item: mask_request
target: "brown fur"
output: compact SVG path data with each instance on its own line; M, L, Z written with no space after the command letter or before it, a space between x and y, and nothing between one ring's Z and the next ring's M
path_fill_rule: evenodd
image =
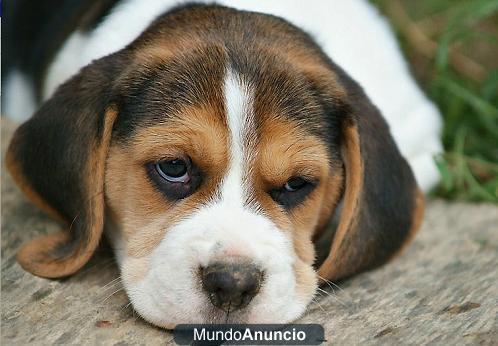
M325 197L329 181L333 180L336 176L329 165L327 150L321 141L311 136L291 122L277 119L266 115L266 120L262 122L260 140L254 151L258 153L253 162L253 175L252 180L255 186L255 199L262 207L274 222L282 229L291 229L296 253L305 263L311 264L314 260L314 249L311 241L314 230L319 220L320 207ZM282 187L288 179L295 176L305 176L318 180L319 184L302 205L298 206L289 213L285 211L273 201L267 192L270 188Z
M227 168L228 156L228 130L221 117L213 117L212 114L221 111L215 109L191 108L184 111L163 124L145 128L136 134L126 146L116 144L111 148L106 169L106 194L109 208L116 219L115 222L121 225L124 237L128 242L128 255L135 257L147 256L157 245L170 225L189 214L191 210L211 197ZM199 166L206 176L205 183L194 195L184 200L173 202L168 201L153 185L145 172L144 163L164 159L174 159L187 154L195 164ZM123 162L128 163L123 168Z
M354 231L355 214L358 207L358 201L362 187L362 182L361 177L363 174L363 168L360 156L360 146L357 129L348 126L345 130L345 154L346 159L345 163L346 167L346 184L344 206L341 217L341 221L335 233L330 253L325 261L321 266L318 273L321 277L334 279L340 277L342 268L340 254L339 250L346 235L351 237L355 236L347 232Z

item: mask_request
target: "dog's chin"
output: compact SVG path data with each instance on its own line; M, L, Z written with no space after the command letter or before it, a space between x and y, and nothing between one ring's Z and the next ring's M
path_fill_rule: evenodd
M286 287L277 287L271 283L278 278L269 279L267 283L246 307L226 311L212 305L205 292L190 285L178 286L174 285L167 288L150 279L133 283L123 281L127 293L134 309L143 319L156 326L167 329L174 329L177 324L255 324L290 323L302 316L315 294L317 289L316 274L310 266L300 272L306 272L308 276L301 274L301 278L310 279L290 286L285 297L282 293Z
M276 312L269 314L262 309L246 309L230 312L219 309L207 304L199 310L198 316L185 316L182 318L173 318L167 312L162 313L158 311L154 313L150 313L150 311L145 311L138 305L133 304L135 309L142 318L148 322L158 327L168 330L173 330L177 325L184 324L253 324L276 323L291 323L300 317L304 312L308 304L289 304L294 306L292 315L287 311Z
M150 290L151 286L149 282L128 283L124 281L125 288L134 309L143 319L152 324L165 329L173 329L179 324L254 324L277 323L290 323L302 316L316 291L316 282L306 282L306 291L300 290L291 294L284 299L280 299L271 292L274 288L268 289L262 288L261 292L244 308L226 311L212 305L206 295L202 290L183 288L178 287L174 291L171 287L167 290L159 289ZM185 292L183 297L175 298L171 291Z

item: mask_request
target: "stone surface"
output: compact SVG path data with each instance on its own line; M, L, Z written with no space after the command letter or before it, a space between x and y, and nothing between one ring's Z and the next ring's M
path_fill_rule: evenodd
M429 203L424 224L414 243L399 257L384 267L358 276L340 284L341 289L326 289L299 322L324 324L328 344L355 344L498 344L498 208L494 205L451 203L436 200ZM1 341L2 345L57 344L147 345L172 343L171 333L149 325L134 313L119 282L119 274L108 247L102 246L92 260L78 274L63 280L48 280L35 277L23 271L15 261L15 251L22 243L36 235L57 230L59 226L31 205L22 195L2 167L2 212L1 257L2 261L1 294ZM14 124L2 118L2 155Z

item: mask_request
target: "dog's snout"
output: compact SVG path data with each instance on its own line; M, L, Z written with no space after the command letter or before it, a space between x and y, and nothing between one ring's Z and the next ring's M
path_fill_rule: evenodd
M202 285L213 305L226 311L240 309L246 307L259 291L261 283L263 279L263 272L255 265L251 263L237 263L216 262L201 270Z

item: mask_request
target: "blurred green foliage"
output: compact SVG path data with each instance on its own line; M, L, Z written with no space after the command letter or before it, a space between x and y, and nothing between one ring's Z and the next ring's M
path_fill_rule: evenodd
M413 72L428 95L438 106L444 118L443 141L445 152L435 159L441 174L441 184L433 191L433 195L449 199L456 199L474 201L484 201L498 203L498 0L372 0L388 18L398 35L401 45L411 64Z

